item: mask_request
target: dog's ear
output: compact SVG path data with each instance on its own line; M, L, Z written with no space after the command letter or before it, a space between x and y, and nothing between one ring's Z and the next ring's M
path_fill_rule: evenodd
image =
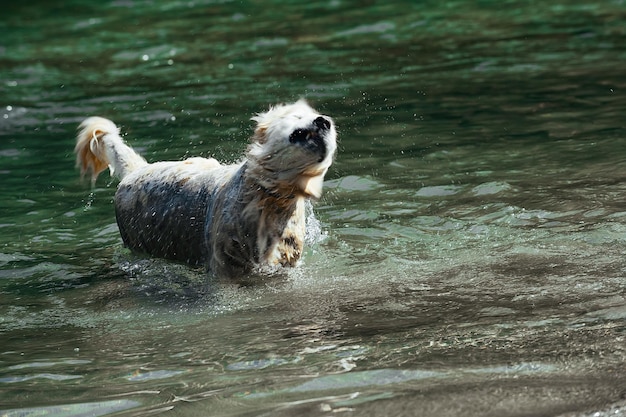
M255 130L254 133L252 140L260 144L264 144L267 140L266 131L267 131L267 127L258 125Z
M267 112L258 113L250 119L257 123L252 140L260 144L263 144L267 142L267 130L270 123L270 115L273 110L272 106Z

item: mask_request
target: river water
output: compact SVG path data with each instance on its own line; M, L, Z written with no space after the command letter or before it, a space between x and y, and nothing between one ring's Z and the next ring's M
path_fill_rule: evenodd
M1 7L0 35L0 414L9 416L194 415L228 416L407 415L466 416L626 416L626 26L625 1L482 2L225 1L19 1ZM198 269L130 254L121 243L111 204L116 185L104 174L93 188L78 176L72 152L77 125L88 115L108 116L124 128L128 142L151 161L210 155L227 162L239 159L252 130L251 116L270 104L304 98L337 121L340 148L315 211L320 226L299 267L281 275L251 279L244 285L216 281Z

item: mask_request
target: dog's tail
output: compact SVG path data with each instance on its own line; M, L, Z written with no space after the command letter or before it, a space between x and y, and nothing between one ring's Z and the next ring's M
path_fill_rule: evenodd
M134 170L147 164L145 160L130 147L125 144L119 133L118 127L110 120L100 117L89 117L78 126L79 131L75 148L77 165L81 168L81 174L91 171L92 183L94 183L98 175L108 167L111 175L121 179Z

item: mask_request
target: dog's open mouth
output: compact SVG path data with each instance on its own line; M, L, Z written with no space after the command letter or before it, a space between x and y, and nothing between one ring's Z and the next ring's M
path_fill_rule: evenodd
M290 143L302 145L306 149L319 156L318 162L322 162L326 156L327 152L325 137L331 126L330 120L320 116L314 120L310 128L304 129L297 129L292 132L289 137Z
M318 162L322 162L326 155L326 145L323 137L319 133L312 130L304 129L297 129L290 135L289 139L291 143L296 144L302 146L306 149L319 156Z

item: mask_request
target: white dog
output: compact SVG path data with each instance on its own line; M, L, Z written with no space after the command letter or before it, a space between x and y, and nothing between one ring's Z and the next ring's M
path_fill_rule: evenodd
M91 171L93 181L107 167L120 181L115 197L116 218L124 244L132 250L196 265L205 264L215 275L234 277L247 273L257 266L275 265L294 266L302 254L305 232L305 202L309 199L318 199L321 195L324 176L332 163L336 149L336 132L332 118L317 113L303 99L292 104L276 106L251 118L258 123L243 162L231 165L222 165L213 158L190 158L186 160L148 163L123 141L115 124L109 120L98 117L87 118L80 126L75 150L82 172Z

